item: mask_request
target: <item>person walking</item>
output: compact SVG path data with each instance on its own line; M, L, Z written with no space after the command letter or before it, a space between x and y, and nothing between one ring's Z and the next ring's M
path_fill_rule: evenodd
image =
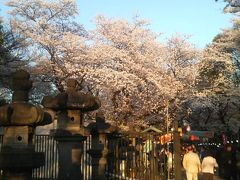
M237 174L236 157L236 153L231 145L227 145L225 150L224 150L221 155L221 159L222 167L224 168L220 169L224 172L223 174L223 178L226 180L237 180Z
M202 180L213 180L214 178L213 179L214 173L214 169L218 167L218 165L216 159L215 159L210 151L209 151L205 154L207 155L203 158L202 165L202 171L203 175Z
M201 166L200 159L197 153L193 152L193 148L191 147L189 147L188 152L184 155L183 160L183 166L186 172L187 180L198 180L198 174L201 170Z

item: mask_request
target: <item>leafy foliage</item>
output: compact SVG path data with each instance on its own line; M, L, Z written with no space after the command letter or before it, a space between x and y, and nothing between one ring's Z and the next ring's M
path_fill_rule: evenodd
M17 69L24 66L26 62L21 61L21 53L20 49L22 48L21 39L14 34L11 30L11 29L5 26L4 25L2 21L0 23L0 97L3 97L9 94L9 90L8 89L9 85L9 81L8 80L11 73Z

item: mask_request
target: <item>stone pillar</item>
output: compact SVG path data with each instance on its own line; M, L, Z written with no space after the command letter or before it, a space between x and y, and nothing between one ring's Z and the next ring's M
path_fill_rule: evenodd
M51 132L54 138L58 143L59 163L59 170L58 179L61 180L82 180L83 176L81 170L81 159L83 152L83 142L87 138L79 134L74 134L73 136L70 131L58 129L58 130L53 131Z
M92 136L92 149L88 150L88 154L89 153L91 157L92 173L92 179L97 180L105 180L106 178L105 174L107 159L108 150L105 146L105 144L99 139L105 139L106 135L107 134L101 133L101 135L96 133L97 134L91 134ZM101 137L103 138L100 138Z
M62 110L58 115L58 120L57 129L51 131L51 134L58 143L57 144L59 156L59 171L58 178L60 180L82 180L83 176L81 170L81 162L83 150L83 144L85 139L86 141L86 137L81 134L81 129L80 125L81 119L81 113L78 109L78 111L74 110Z
M114 131L107 135L108 146L108 150L107 163L108 167L107 172L111 174L115 172L113 171L116 171L116 165L118 162L118 157L115 157L119 155L118 151L117 153L117 149L119 142L120 137L121 139L122 134L117 132L118 131Z
M57 144L58 151L59 155L59 171L58 178L60 180L82 180L83 176L81 170L81 162L83 150L83 144L85 139L86 141L86 137L81 134L81 129L80 125L81 119L81 113L78 109L78 111L74 110L62 110L58 115L58 120L57 129L51 131L51 134L58 143Z
M0 126L3 126L4 135L2 148L0 154L0 167L3 171L3 179L10 180L27 180L32 179L32 170L41 166L45 164L44 153L39 152L35 152L34 147L34 143L33 138L35 134L35 127L37 126L50 124L52 121L51 115L46 112L44 112L41 108L30 103L28 103L28 93L32 86L32 82L29 80L30 76L26 71L21 70L16 72L12 75L12 83L11 88L14 92L13 93L12 103L4 105L0 107Z
M56 139L58 143L59 161L59 169L58 180L82 180L83 176L81 170L81 161L83 150L83 143L86 138L84 135L83 118L83 112L91 111L100 108L100 101L96 98L92 96L88 95L82 93L77 90L77 81L73 79L69 79L67 83L67 88L65 92L59 94L55 97L48 96L43 99L42 103L45 108L51 109L58 112L57 121L57 129L51 131L52 136Z
M89 129L90 133L92 136L92 141L91 148L88 152L90 155L92 159L92 179L97 180L105 180L106 178L105 172L106 172L107 155L109 153L107 145L107 134L108 134L113 131L113 127L108 123L105 122L105 119L102 113L97 113L96 117L96 121L95 123L91 123L86 127Z

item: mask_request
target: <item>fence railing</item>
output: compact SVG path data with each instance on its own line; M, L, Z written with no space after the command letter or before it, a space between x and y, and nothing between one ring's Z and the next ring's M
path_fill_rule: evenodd
M58 165L59 167L58 160L59 159L58 154L57 143L52 136L48 135L36 135L35 138L35 151L38 152L44 152L45 156L45 165L39 168L33 170L33 172L32 177L36 179L57 179L58 175ZM82 161L81 166L81 171L83 175L83 180L90 180L91 178L92 167L91 166L91 159L88 153L86 153L91 147L91 136L89 136L84 142L82 158L81 161Z
M134 180L143 180L147 179L152 180L167 179L167 176L171 174L173 169L173 165L170 160L173 153L171 151L167 151L167 148L162 145L156 140L154 136L149 135L137 136L126 135L114 140L114 142L108 148L110 152L107 165L106 173L109 179L121 179L125 180L129 179Z
M45 165L39 168L33 170L32 177L38 179L56 179L58 175L58 156L57 143L52 136L48 135L36 135L35 138L35 151L38 152L44 152L45 156Z
M91 149L91 143L92 141L91 136L88 136L86 140L84 142L82 160L81 167L81 171L83 175L83 180L88 180L92 179L91 177L92 173L91 158L89 154L86 152Z
M163 149L167 149L160 144L159 144L153 136L139 136L122 135L122 136L114 139L114 141L107 141L108 151L109 149L109 155L107 159L106 173L107 179L138 180L146 180L144 179L155 180L161 179L163 180L169 178L166 176L171 174L173 165L168 163L169 159ZM33 179L51 179L53 180L58 178L58 172L59 166L58 161L59 159L58 154L57 143L52 136L48 135L36 135L34 140L35 142L35 152L44 152L45 156L45 165L39 168L33 170L32 175ZM92 173L91 158L87 151L91 149L92 141L92 137L88 136L86 140L84 141L83 152L81 159L81 171L83 175L83 180L92 180ZM2 144L3 136L0 135L0 148ZM168 156L173 153L170 150Z

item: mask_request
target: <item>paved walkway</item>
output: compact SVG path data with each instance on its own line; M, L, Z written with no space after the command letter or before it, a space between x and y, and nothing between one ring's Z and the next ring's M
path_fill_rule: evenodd
M224 179L219 177L217 173L215 176L214 174L214 180L224 180ZM187 180L184 169L182 172L182 180ZM199 178L197 179L202 180L202 176L203 175L199 174Z
M218 176L214 176L214 180L225 180L223 179ZM185 176L183 174L183 176L182 180L187 180ZM201 174L200 176L199 174L199 179L197 180L202 180Z

